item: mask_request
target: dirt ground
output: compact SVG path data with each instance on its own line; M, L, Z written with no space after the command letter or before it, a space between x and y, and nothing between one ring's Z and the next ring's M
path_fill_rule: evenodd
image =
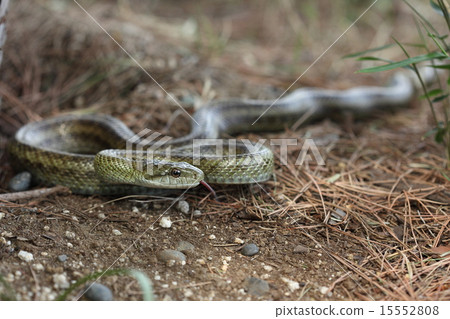
M260 185L215 187L221 201L217 201L204 189L186 193L181 199L189 204L188 214L182 212L174 198L79 196L66 191L24 200L0 202L0 275L7 284L0 284L0 293L5 299L10 285L16 300L53 300L70 284L91 273L111 269L139 269L152 280L156 300L450 300L450 258L440 255L450 247L449 215L450 191L443 146L423 135L433 127L429 107L419 98L408 108L397 112L381 113L361 122L348 116L335 121L327 119L296 129L288 127L282 132L240 135L252 138L296 138L300 144L289 148L288 165L281 165L278 151L274 179ZM380 2L360 17L371 1L223 1L79 1L81 7L71 1L18 1L11 2L7 19L9 26L1 73L0 89L3 99L0 111L0 192L8 193L7 184L14 173L5 151L6 143L20 126L28 122L68 112L112 114L137 131L147 127L175 137L189 132L189 119L154 82L172 94L189 113L211 100L235 97L266 99L275 99L296 80L293 88L309 86L343 89L364 84L384 84L392 73L361 75L354 72L375 63L343 59L344 55L391 43L393 36L405 43L418 42L411 10L402 2ZM99 282L110 288L116 300L141 300L139 283L127 276L100 277ZM323 167L312 160L301 167L294 165L305 137L313 139L326 163ZM190 242L195 248L186 254L186 263L163 263L156 255L164 249L175 249L180 241ZM400 49L395 47L372 55L394 60L404 58ZM259 294L251 291L250 276L263 280L269 285ZM254 256L244 256L240 250L247 243L255 243L261 250ZM433 17L435 13L422 1L410 1L425 15ZM34 260L27 262L18 257L19 250L32 253ZM163 228L160 223L162 216L171 217L171 228ZM82 10L89 12L112 37L114 41ZM76 299L80 292L78 288L68 299ZM341 35L357 19L355 25Z

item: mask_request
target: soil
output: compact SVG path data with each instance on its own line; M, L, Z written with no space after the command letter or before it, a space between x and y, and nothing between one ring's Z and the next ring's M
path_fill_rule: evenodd
M19 300L54 300L70 284L92 273L109 269L137 269L145 273L153 283L155 299L162 300L444 300L450 298L448 258L444 259L429 249L450 246L448 210L450 200L449 183L436 167L445 168L444 148L423 135L433 127L428 106L419 99L406 110L376 114L363 122L347 116L335 121L326 119L295 130L288 127L282 132L240 135L247 138L295 138L301 144L289 148L289 166L282 165L276 148L277 161L274 179L260 185L215 186L220 202L202 188L178 198L80 196L66 191L14 202L0 201L0 274ZM353 73L364 65L351 59L340 59L344 55L388 43L391 33L409 40L408 26L413 25L411 13L405 5L377 6L370 11L316 65L315 60L369 4L350 0L349 10L328 1L306 1L298 8L289 2L253 1L196 1L195 5L189 2L167 1L154 3L98 1L85 3L86 8L165 90L171 93L191 114L207 101L232 97L275 99L311 65L312 69L294 85L344 89L355 85L384 83L389 75L358 76ZM107 113L117 117L137 132L147 127L179 137L189 131L189 118L73 1L41 1L31 4L26 1L16 1L10 4L8 37L2 69L1 89L3 97L0 144L1 165L0 186L3 193L8 193L7 184L14 172L5 151L6 142L23 123L71 111ZM130 276L104 276L98 280L111 289L116 300L141 300L142 296L138 282ZM293 166L305 138L313 138L326 162L325 167L311 161L301 168ZM187 241L196 247L187 256L185 263L167 263L156 258L159 251L176 248L179 241ZM249 293L249 277L265 280L270 288L261 295ZM255 243L260 250L255 256L244 256L240 249L247 243ZM33 261L23 261L18 256L19 250L33 254ZM187 215L177 208L180 200L188 201L189 209ZM160 226L163 215L173 222L170 228ZM79 287L68 297L75 300L82 295ZM388 57L393 59L402 53L388 51ZM0 285L3 298L8 291L5 285ZM413 266L412 275L405 263Z

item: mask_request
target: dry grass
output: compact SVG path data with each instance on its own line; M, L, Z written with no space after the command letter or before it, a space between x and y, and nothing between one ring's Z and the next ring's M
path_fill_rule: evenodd
M327 166L317 166L312 162L299 168L290 161L288 165L277 165L275 180L258 187L219 190L226 204L199 197L198 205L210 214L232 215L239 211L256 220L272 220L288 229L299 230L335 262L344 274L330 286L331 291L347 278L355 280L359 287L348 295L348 299L425 300L450 300L450 257L444 254L450 250L449 182L444 176L445 159L443 149L431 140L421 138L430 126L426 106L416 105L414 110L364 123L353 123L345 128L328 122L274 135L278 137L308 137L326 140L320 150ZM178 14L172 5L152 7L154 15L139 15L139 7L122 3L113 7L107 0L91 7L92 12L124 46L136 55L149 72L181 101L193 106L211 98L235 96L277 97L273 86L285 89L338 35L328 31L332 25L342 30L366 7L360 3L349 14L342 5L329 8L328 1L306 2L301 15L295 13L293 1L280 1L277 6L270 1L250 1L246 4L236 1L230 5L205 6L209 16L199 16L197 6L183 5L188 14ZM78 8L66 4L64 17L55 14L59 8L49 9L52 2L40 1L30 9L31 3L17 0L8 19L10 27L0 89L4 101L0 119L0 157L6 141L23 123L63 112L76 110L82 112L101 111L119 116L136 129L152 123L161 130L176 108L103 32L94 26ZM384 43L394 30L398 38L412 37L406 26L412 22L406 8L397 4L372 11L300 82L304 84L343 88L359 82L374 82L373 77L355 80L353 73L360 65L351 69L338 57ZM4 187L12 172L4 156L1 162L0 184ZM345 256L327 248L332 242L357 252ZM176 122L167 132L186 132L187 125ZM379 25L390 11L396 16ZM296 159L300 150L291 148L291 158Z

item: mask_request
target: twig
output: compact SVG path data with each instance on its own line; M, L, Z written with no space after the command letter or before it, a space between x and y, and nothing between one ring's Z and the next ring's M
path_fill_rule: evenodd
M0 194L0 201L18 201L16 200L35 198L43 196L47 196L56 193L69 193L70 191L67 187L61 186L54 186L56 187L47 188L43 188L34 190L18 192L2 194Z

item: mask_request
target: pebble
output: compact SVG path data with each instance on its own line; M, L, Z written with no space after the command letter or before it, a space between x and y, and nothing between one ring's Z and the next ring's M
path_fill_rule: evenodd
M8 187L11 191L15 191L16 192L28 190L31 184L31 173L24 171L14 176L9 182Z
M320 293L329 297L331 297L332 296L332 292L330 292L332 291L328 292L329 288L325 286L323 286L319 288Z
M234 239L234 243L241 244L245 243L243 242L245 241L237 237Z
M94 283L86 286L85 289L84 297L89 300L92 301L112 301L113 299L113 295L110 289L104 285L98 283Z
M181 252L184 253L189 253L194 251L195 247L194 245L189 242L185 241L180 241L177 243L176 250Z
M189 214L189 203L187 201L181 200L177 202L177 209L184 214Z
M305 246L301 245L297 245L294 249L293 252L296 253L307 253L309 252L309 248Z
M39 271L40 271L44 270L44 266L42 264L38 263L37 264L33 264L32 266L34 270Z
M64 255L60 255L57 257L60 262L64 262L67 261L68 258L67 255L63 254Z
M61 274L54 274L53 276L53 280L55 288L59 288L64 289L68 288L70 285L67 278L65 273Z
M212 240L216 239L216 236L213 234L212 234L208 237L211 241Z
M66 231L65 234L66 238L73 239L77 236L76 235L75 233L70 231Z
M181 251L167 249L159 252L158 251L157 258L161 261L168 262L173 261L182 263L182 264L186 262L186 257Z
M193 216L197 217L202 215L201 211L199 210L194 210L193 212Z
M0 220L4 218L6 215L5 213L0 213Z
M18 253L18 257L22 260L28 262L32 261L34 259L33 254L22 250Z
M294 291L299 289L300 288L300 284L297 282L284 277L282 277L281 280L286 283L287 283L288 287L291 292L295 292Z
M246 284L246 289L249 294L260 297L261 296L265 294L269 291L269 284L264 280L258 278L252 277L248 277L245 282Z
M334 225L338 224L344 220L347 214L341 209L338 208L335 210L336 211L331 213L331 217L328 222L328 224L333 225Z
M161 218L159 224L162 228L171 228L172 224L172 222L170 218L170 217L165 216Z
M122 234L119 230L115 229L114 230L113 228L112 233L117 236L121 236Z
M244 246L241 250L242 255L247 256L252 256L258 253L259 251L259 247L256 245L252 243L244 245Z

